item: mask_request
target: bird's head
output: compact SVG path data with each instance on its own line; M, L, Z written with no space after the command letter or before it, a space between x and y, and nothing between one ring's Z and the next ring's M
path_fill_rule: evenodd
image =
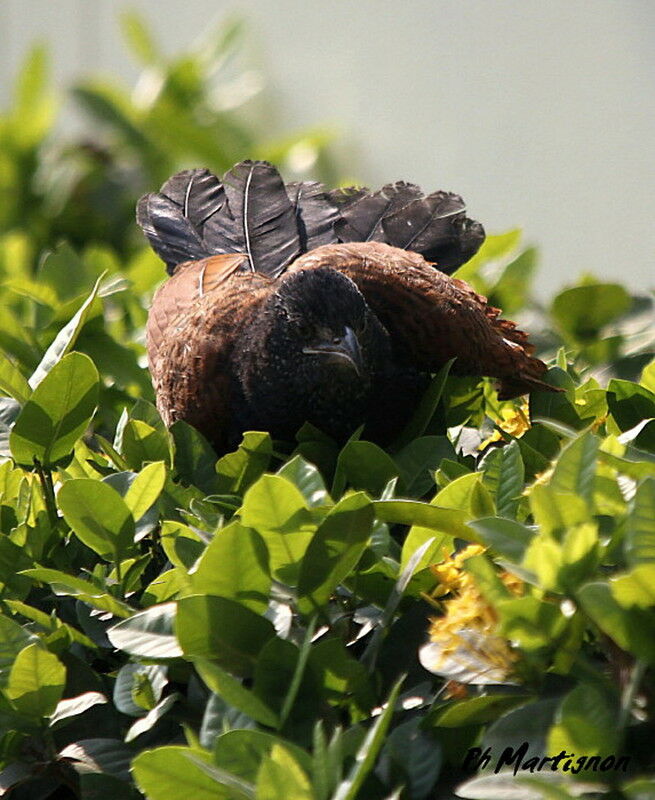
M330 268L320 268L288 273L281 281L273 299L274 337L283 337L287 353L297 358L296 367L304 371L309 370L339 376L364 378L370 367L371 334L386 337L386 333L370 310L356 285L344 274Z

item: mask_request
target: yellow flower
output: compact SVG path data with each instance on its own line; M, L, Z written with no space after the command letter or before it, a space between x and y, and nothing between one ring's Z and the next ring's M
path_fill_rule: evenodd
M515 438L519 438L531 427L529 419L529 407L527 402L524 400L520 407L505 407L500 410L500 418L495 420L497 427ZM483 450L490 444L503 438L500 431L496 428L491 435L479 445L478 449Z
M516 654L511 650L507 641L496 633L497 617L494 610L481 595L471 574L462 569L465 559L483 552L484 548L478 545L470 545L462 551L431 567L431 571L441 582L431 596L450 595L443 603L444 615L431 618L429 630L430 641L419 650L419 658L423 666L430 671L461 683L485 684L492 683L506 683L513 670ZM499 578L512 593L521 594L524 588L523 581L508 573L502 573Z

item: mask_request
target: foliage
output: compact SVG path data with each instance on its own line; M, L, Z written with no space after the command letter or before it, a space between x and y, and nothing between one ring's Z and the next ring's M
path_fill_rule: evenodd
M141 188L151 188L186 157L217 167L259 150L250 134L222 150L231 115L207 111L203 72L233 34L224 34L215 53L166 64L137 20L128 19L130 37L161 87L149 106L136 108L123 94L87 85L76 93L113 134L109 158L87 170L55 210L33 180L51 118L42 53L33 55L22 77L16 107L3 118L0 159L16 205L7 207L0 247L0 731L0 790L15 800L53 797L178 798L327 798L574 797L586 791L626 798L650 797L654 792L655 532L655 371L652 300L587 276L543 307L530 295L535 251L521 250L518 232L492 237L459 274L525 325L552 364L547 379L565 391L501 404L490 382L437 375L407 432L387 452L355 435L343 448L306 425L294 442L272 442L266 433L248 432L238 450L218 458L205 439L182 422L166 430L155 408L144 360L143 331L149 298L164 270L145 248L136 244L126 215ZM470 747L501 751L528 741L532 755L630 756L629 772L564 772L474 773L465 760ZM32 267L33 258L65 231L73 244L61 244ZM139 180L118 178L117 165L132 158ZM94 186L107 211L99 212L80 187ZM28 130L26 106L37 110Z

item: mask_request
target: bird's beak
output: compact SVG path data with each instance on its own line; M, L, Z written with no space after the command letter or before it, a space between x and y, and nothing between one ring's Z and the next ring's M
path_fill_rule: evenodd
M335 338L328 342L321 342L310 347L303 348L303 353L309 353L322 354L341 361L355 369L357 375L361 376L363 371L363 362L359 342L355 333L350 327L346 326L343 336Z

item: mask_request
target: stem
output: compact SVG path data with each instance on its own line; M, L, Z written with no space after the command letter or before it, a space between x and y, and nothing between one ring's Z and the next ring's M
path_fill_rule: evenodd
M58 523L58 516L56 506L54 491L54 487L52 479L52 474L49 468L44 468L38 459L34 459L35 468L39 478L50 523L52 528L56 527Z

